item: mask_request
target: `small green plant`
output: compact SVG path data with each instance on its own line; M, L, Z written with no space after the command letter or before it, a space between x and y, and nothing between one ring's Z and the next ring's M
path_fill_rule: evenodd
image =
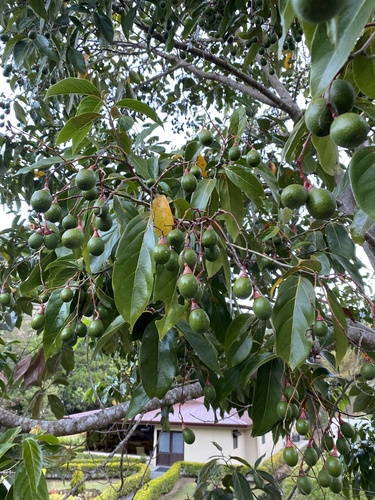
M79 485L77 489L76 490L77 494L80 494L84 492L86 488L85 483L80 484L83 479L84 479L84 475L83 471L79 468L77 468L73 473L70 484L72 488L74 488L79 484Z

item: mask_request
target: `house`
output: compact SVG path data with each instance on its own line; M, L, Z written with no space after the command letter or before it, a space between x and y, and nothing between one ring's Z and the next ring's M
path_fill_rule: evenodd
M130 455L150 456L152 465L169 466L178 461L183 460L195 462L206 462L214 456L220 455L218 448L212 443L217 443L222 449L222 453L226 456L239 456L252 464L262 455L269 456L283 447L282 441L274 445L271 433L258 437L251 437L252 421L248 416L244 415L240 417L235 409L225 414L223 418L218 414L216 419L212 408L207 409L203 403L203 398L186 401L183 405L177 404L173 406L173 413L169 414L170 427L169 432L162 431L161 419L162 415L159 409L145 413L141 420L139 425L126 444L126 452ZM90 450L110 452L125 437L127 430L120 421L109 428L96 431L87 432L86 446ZM194 431L196 438L192 445L185 444L182 435L182 423Z

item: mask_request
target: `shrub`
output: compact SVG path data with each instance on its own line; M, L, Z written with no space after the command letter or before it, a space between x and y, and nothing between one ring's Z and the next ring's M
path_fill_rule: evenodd
M161 476L154 479L148 483L140 490L135 494L134 500L155 500L159 499L161 495L170 492L180 477L181 467L181 462L176 462L178 463L173 464L167 472Z
M77 468L73 473L70 484L71 484L72 489L73 488L84 479L84 474L80 468ZM85 487L85 483L83 483L76 489L77 494L80 494L84 492L86 488Z
M198 477L198 475L200 471L204 464L203 463L193 462L187 462L183 461L182 463L181 461L181 471L180 475L182 476L189 477Z
M123 483L119 482L110 486L104 490L101 494L92 500L116 500L121 497L129 494L135 492L139 488L140 484L149 481L150 477L150 468L146 465L142 463L138 463L138 464L131 467L131 470L136 471L136 472L126 478Z

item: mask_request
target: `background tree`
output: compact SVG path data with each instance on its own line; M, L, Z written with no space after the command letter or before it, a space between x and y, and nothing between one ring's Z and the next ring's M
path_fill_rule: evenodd
M2 99L1 172L1 201L16 213L24 200L30 208L26 222L17 214L11 227L1 233L2 320L10 327L21 326L24 315L29 315L40 346L35 354L18 358L4 340L2 354L2 390L4 398L13 384L39 387L31 418L0 409L1 424L12 429L3 434L4 458L17 466L13 490L16 497L22 484L43 493L42 457L57 436L97 428L148 409L164 406L206 394L206 403L223 412L233 407L252 416L254 435L288 436L295 418L310 436L309 450L319 445L319 435L324 435L321 451L336 491L363 491L370 498L375 490L371 470L360 457L356 435L344 418L354 413L373 419L375 338L372 322L374 307L369 286L373 271L363 272L363 261L356 256L356 245L361 245L374 265L374 206L375 151L372 145L375 110L373 103L374 0L331 2L329 8L304 0L209 1L73 2L32 0L5 4L1 12L3 73L13 92ZM59 397L49 395L46 387L64 383L74 371L75 346L84 344L88 358L121 357L126 363L126 375L119 363L119 381L115 406L104 408L101 391L92 384L91 391L104 410L91 419L63 420L64 407ZM349 349L357 356L352 372L344 377L338 368ZM323 451L334 437L354 440L336 453ZM57 421L42 421L38 417L42 402L48 400ZM297 486L306 493L310 484L303 469L312 461L304 455ZM232 489L245 488L250 499L250 486L235 474ZM295 461L294 448L288 438L285 456L289 466ZM369 461L374 449L365 448Z

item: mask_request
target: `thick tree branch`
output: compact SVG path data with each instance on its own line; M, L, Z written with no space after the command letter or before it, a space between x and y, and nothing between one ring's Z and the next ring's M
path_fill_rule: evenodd
M96 430L107 426L117 421L121 421L125 416L129 407L129 402L121 404L83 416L73 417L69 417L53 421L40 420L27 418L13 414L14 413L4 409L0 409L0 426L10 428L20 426L24 432L29 432L34 428L38 426L47 433L56 436L63 436L76 434L90 430ZM144 406L143 411L145 412L172 405L181 402L197 398L203 396L203 389L199 382L193 384L174 388L167 392L166 396L161 400L154 398Z
M368 327L360 323L354 322L352 320L348 320L348 335L349 339L357 345L362 347L369 351L375 352L375 331Z

